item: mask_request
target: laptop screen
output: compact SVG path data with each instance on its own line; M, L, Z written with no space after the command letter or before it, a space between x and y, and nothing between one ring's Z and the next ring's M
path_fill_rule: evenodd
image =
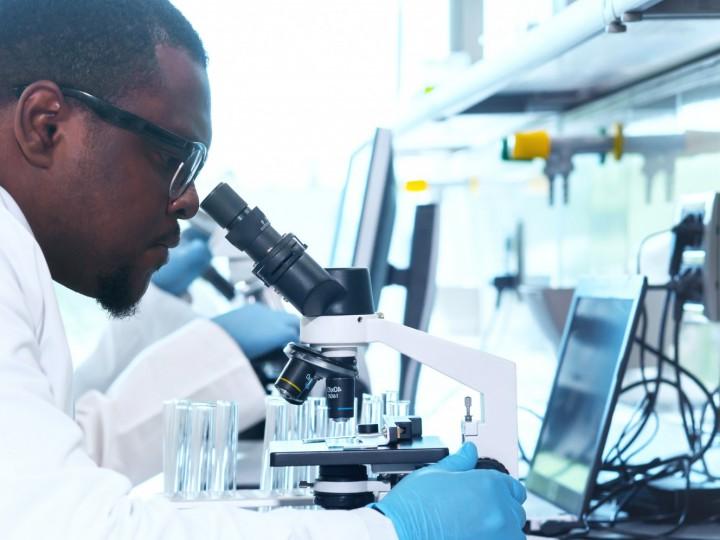
M549 401L534 457L526 483L529 490L570 514L580 515L588 504L589 492L593 487L616 397L617 388L631 344L630 338L635 330L639 303L643 289L642 284L633 296L619 297L585 296L576 291L561 349L555 383Z

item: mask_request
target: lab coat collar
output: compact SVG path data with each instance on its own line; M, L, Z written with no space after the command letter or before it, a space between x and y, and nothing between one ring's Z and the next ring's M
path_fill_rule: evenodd
M8 211L30 234L34 236L31 228L21 209L9 193L0 185L0 202Z

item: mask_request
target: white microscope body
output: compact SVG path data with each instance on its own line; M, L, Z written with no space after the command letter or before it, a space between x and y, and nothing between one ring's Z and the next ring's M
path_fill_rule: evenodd
M323 268L306 253L306 246L292 234L279 234L259 208L251 208L229 185L220 183L200 205L220 227L227 230L226 239L236 248L246 253L256 263L251 272L266 286L274 289L304 315L300 336L301 345L289 344L286 350L289 360L275 384L281 395L290 403L303 403L317 380L331 378L346 389L328 396L329 418L348 418L353 410L343 401L354 397L354 379L357 375L357 350L373 342L381 343L480 392L480 413L474 421L468 411L463 426L463 437L476 445L479 457L495 459L515 477L518 473L517 394L515 365L511 361L472 349L387 320L374 312L369 271L363 268Z
M512 361L457 344L399 324L385 320L381 314L357 316L324 316L312 318L302 318L300 340L305 344L321 349L326 356L352 356L360 348L377 341L432 368L479 392L480 415L474 419L467 418L463 425L463 439L475 443L480 457L489 457L502 463L513 477L518 477L518 443L516 366Z

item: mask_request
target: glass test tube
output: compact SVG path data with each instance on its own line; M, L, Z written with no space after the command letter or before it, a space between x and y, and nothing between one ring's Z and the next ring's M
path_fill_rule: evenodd
M184 490L186 476L185 471L185 466L187 459L187 432L190 402L185 400L173 400L164 402L163 409L164 432L163 437L163 469L164 493L168 496L175 496Z
M266 422L264 436L261 487L262 490L276 491L284 487L285 477L285 472L284 468L276 468L270 467L270 442L282 439L287 432L287 414L288 404L282 398L275 396L268 396L266 399Z
M396 409L396 416L409 416L410 412L410 400L398 400L395 405Z
M230 492L234 491L237 468L238 426L239 419L237 403L228 401L218 401L215 405L214 415L215 427L214 425L215 437L213 452L213 469L209 490L211 496L220 497Z
M362 396L360 416L360 422L364 424L372 423L371 421L373 410L373 397L371 394L363 393Z
M204 492L208 491L212 476L213 464L214 420L214 405L210 403L199 402L190 404L189 417L189 429L186 478L183 494L189 498L197 498Z
M375 424L382 428L382 422L384 411L384 399L382 395L372 395L372 411L371 420L369 423Z
M389 415L391 410L394 410L394 404L398 401L399 397L398 391L393 390L385 391L383 395L385 406L384 414Z

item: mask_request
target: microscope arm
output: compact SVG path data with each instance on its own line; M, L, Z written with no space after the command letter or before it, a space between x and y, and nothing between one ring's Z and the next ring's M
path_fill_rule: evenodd
M363 316L340 316L309 318L303 319L300 338L302 342L321 347L354 347L379 342L440 372L481 393L479 418L464 424L465 438L477 445L479 456L494 458L505 466L514 477L518 476L517 392L515 364L508 360L442 339L414 329L384 319L378 315Z

